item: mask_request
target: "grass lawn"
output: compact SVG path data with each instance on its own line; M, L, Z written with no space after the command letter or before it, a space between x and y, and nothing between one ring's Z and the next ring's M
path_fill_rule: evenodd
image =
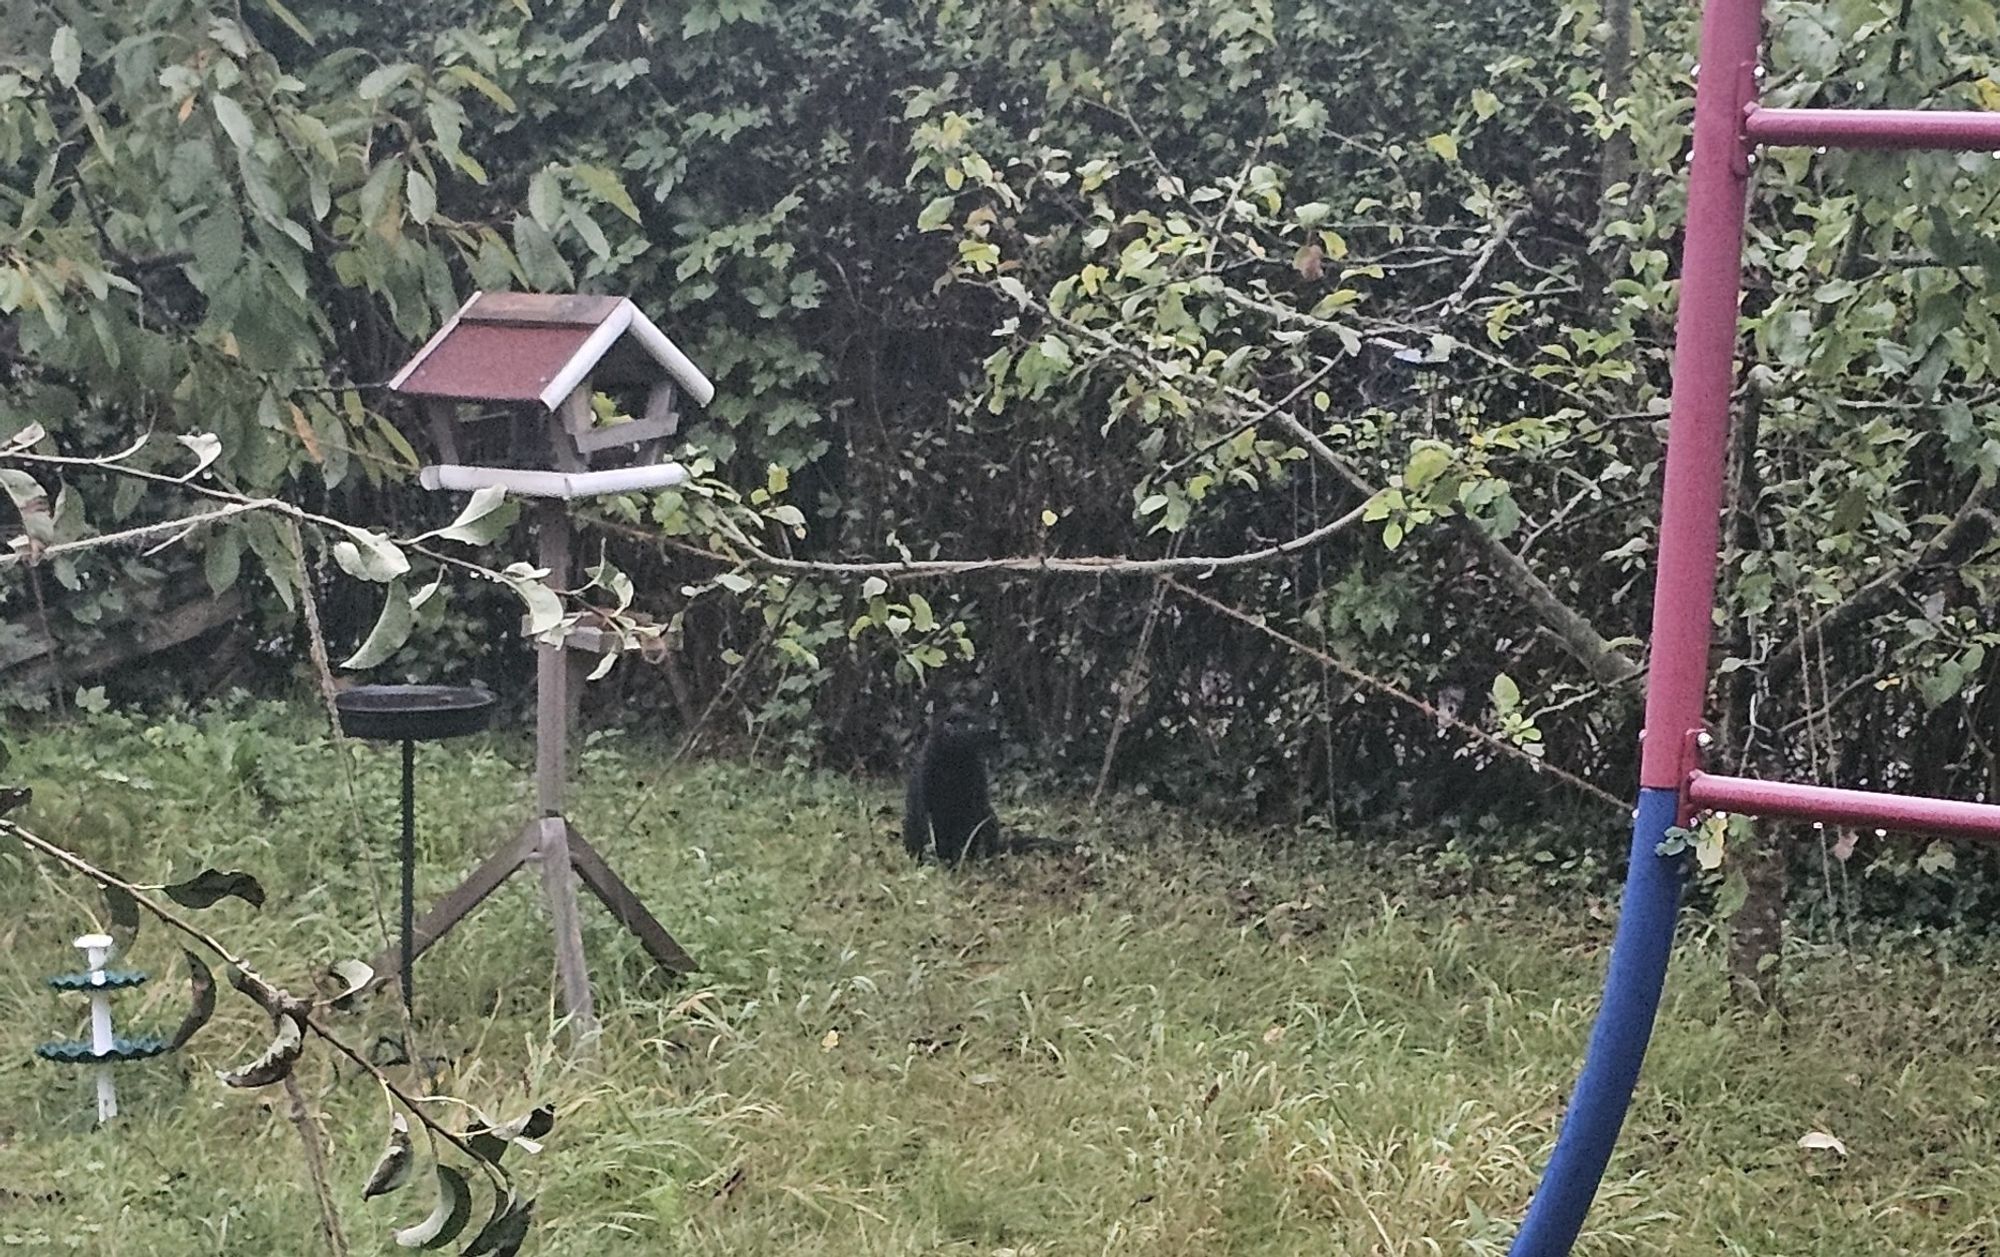
M550 953L533 877L518 877L418 966L420 1046L447 1061L443 1090L509 1114L546 1101L561 1112L544 1150L517 1163L540 1203L528 1253L1084 1255L1501 1253L1546 1154L1591 1021L1612 923L1605 905L1490 889L1445 895L1432 871L1379 857L1372 836L1314 840L1285 854L1139 806L1009 809L1042 830L1090 839L1093 857L1035 857L960 876L910 867L898 849L888 787L718 763L659 773L656 746L605 738L582 754L575 819L706 968L693 982L665 982L593 904L585 928L606 1035L594 1062L570 1063L552 1032ZM1691 919L1637 1103L1580 1253L2000 1254L2000 976L1993 965L1801 948L1789 961L1789 1022L1730 1018L1708 924ZM116 1128L93 1131L88 1077L34 1060L36 1042L76 1031L79 1004L40 985L75 962L67 942L102 911L89 888L0 849L0 1248L115 1254L312 1254L316 1216L280 1093L225 1091L210 1073L261 1051L260 1015L234 994L182 1057L126 1067ZM358 750L358 821L336 753L299 712L242 706L224 718L94 719L14 737L11 777L38 785L32 823L139 881L163 881L177 862L245 868L271 891L262 912L230 900L199 918L295 992L332 961L374 954L394 881L395 751ZM529 794L525 744L499 737L420 748L421 899L432 899L521 821ZM392 1251L386 1233L429 1209L425 1185L364 1204L359 1191L387 1129L379 1090L315 1049L299 1073L324 1116L345 1230L355 1253ZM130 956L157 980L115 1003L122 1026L169 1029L186 999L174 938L149 921ZM331 1022L358 1044L397 1031L396 1008L383 998ZM1849 1155L1799 1150L1801 1134L1833 1133Z

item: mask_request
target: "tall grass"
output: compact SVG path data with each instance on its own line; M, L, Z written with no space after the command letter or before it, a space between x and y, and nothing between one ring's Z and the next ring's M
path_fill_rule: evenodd
M1545 1156L1589 1026L1612 922L1606 904L1485 890L1446 898L1421 865L1377 856L1382 834L1295 847L1287 854L1150 809L1027 808L1032 822L1089 840L1089 856L1022 859L960 876L909 867L893 839L889 791L844 780L712 763L656 777L657 748L600 738L580 757L576 819L706 968L693 982L668 983L594 906L586 932L606 1038L594 1061L572 1063L554 1026L548 943L533 878L518 878L418 965L419 1046L444 1062L442 1089L506 1113L550 1101L561 1115L543 1153L520 1159L542 1219L527 1251L551 1254L1357 1254L1501 1254ZM1627 1133L1581 1253L2000 1253L2000 987L1992 965L1959 967L1911 945L1868 956L1798 947L1788 959L1788 1020L1732 1017L1704 922L1692 919ZM259 1050L258 1014L237 1000L182 1057L126 1069L122 1121L94 1131L86 1079L30 1059L34 1042L75 1030L79 1010L38 980L68 966L95 899L0 851L0 1149L0 1244L34 1250L119 1254L312 1253L315 1215L292 1129L261 1095L224 1091L208 1072ZM37 781L36 823L142 881L201 862L248 868L272 893L261 913L231 901L206 914L212 926L297 990L332 961L374 954L393 876L394 752L358 752L358 828L336 754L297 712L242 706L202 718L99 718L15 738L12 777ZM422 897L435 897L518 823L527 804L526 747L503 737L421 748ZM316 1054L301 1075L326 1119L344 1222L358 1252L385 1251L387 1231L428 1209L422 1186L363 1205L358 1194L387 1122L375 1087ZM131 958L161 977L118 1009L135 1029L177 1018L176 941L149 924ZM357 1042L398 1033L387 999L335 1020ZM1797 1147L1815 1129L1838 1136L1848 1156Z

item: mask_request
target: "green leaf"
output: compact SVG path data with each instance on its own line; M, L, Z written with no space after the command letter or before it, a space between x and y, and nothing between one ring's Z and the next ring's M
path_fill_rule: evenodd
M609 240L594 220L580 205L572 204L567 207L565 218L578 233L592 253L601 258L607 259L611 256L612 250Z
M195 272L194 283L206 293L215 292L237 272L243 253L244 245L242 224L233 207L220 206L198 221L188 233Z
M513 221L514 251L531 284L545 291L562 291L574 286L573 272L545 229L528 216L518 214Z
M517 1199L510 1194L497 1200L494 1214L463 1251L460 1257L510 1257L517 1252L525 1239L532 1217L535 1201Z
M408 1182L413 1161L413 1154L407 1121L400 1112L392 1115L390 1135L364 1186L362 1198L366 1200L395 1191Z
M345 1008L351 1005L355 997L376 980L376 970L360 960L348 959L335 963L330 969L330 973L341 982L341 989L328 1000L336 1008Z
M81 46L75 29L67 24L57 29L52 40L50 52L53 73L64 88L73 88L81 73Z
M278 0L258 0L262 5L270 11L308 45L316 45L316 39L312 31L286 6Z
M425 115L432 128L438 150L454 163L468 170L478 182L485 182L484 172L474 163L468 164L462 150L462 139L465 122L465 112L453 97L434 94L426 100Z
M1425 142L1427 148L1448 163L1456 163L1459 159L1459 152L1456 139L1448 133L1440 133L1429 137Z
M214 463L223 450L219 437L212 433L181 434L175 439L196 455L197 462L195 468L179 477L183 482L192 480Z
M436 212L436 190L429 177L413 166L407 171L406 186L406 199L411 219L421 225L429 224Z
M373 226L381 220L401 179L404 161L398 157L378 164L371 172L357 195L357 207L360 217L365 224Z
M472 1194L467 1178L454 1168L440 1164L435 1167L438 1201L431 1214L417 1224L394 1232L393 1241L400 1247L430 1250L440 1248L454 1241L471 1220Z
M282 1010L275 1018L276 1032L266 1051L251 1063L235 1071L218 1071L217 1076L225 1085L238 1088L255 1088L277 1083L289 1076L303 1050L304 1026L299 1014Z
M357 651L340 665L344 670L359 671L378 666L404 645L414 626L414 611L406 589L401 579L388 582L384 606L370 634Z
M414 65L399 62L381 66L364 77L356 88L356 94L364 101L376 101L409 78L415 71Z
M303 572L299 557L290 547L291 533L263 515L252 515L245 519L243 529L252 550L258 557L266 575L288 611L296 610L296 591Z
M475 1155L492 1164L498 1165L507 1149L518 1144L531 1153L540 1151L538 1140L553 1128L555 1113L551 1106L542 1105L511 1121L495 1123L482 1112L466 1127L465 1140Z
M956 197L947 194L938 197L929 202L920 213L917 222L918 229L925 232L940 230L946 226L955 207Z
M1717 916L1726 920L1735 917L1747 901L1748 893L1747 878L1740 866L1729 873L1717 894L1715 910Z
M206 909L227 896L239 898L254 907L261 907L265 901L265 892L255 877L243 871L206 868L192 878L163 887L163 892L176 903L192 909Z
M617 210L635 223L641 221L640 212L626 190L620 177L613 171L601 166L580 163L570 166L569 172L593 197Z
M128 935L136 935L141 923L141 911L136 899L122 887L104 886L103 891L107 906L111 927Z
M41 486L29 473L13 468L0 468L0 482L21 517L24 530L32 540L45 544L54 542L54 523L47 496Z
M47 431L41 423L30 423L0 443L0 454L11 454L28 450L47 438Z
M1936 875L1952 871L1956 865L1956 857L1951 847L1940 840L1931 843L1917 862L1917 867L1924 873Z
M552 229L563 220L563 199L560 178L555 168L549 167L536 172L530 179L527 200L527 208L534 221L544 228Z
M213 98L212 107L218 121L238 149L246 152L252 147L255 137L255 128L249 116L234 99L226 95L218 94Z
M489 486L476 491L455 520L434 535L476 546L489 545L511 527L519 516L519 503L506 497L505 490L497 486Z
M203 552L204 573L212 593L218 596L234 586L240 574L244 538L241 532L231 529L219 532L210 539Z
M1492 698L1496 708L1500 713L1508 713L1518 710L1520 703L1520 692L1517 684L1508 674L1502 673L1495 677L1491 689Z
M215 985L212 972L206 963L192 951L184 950L183 954L189 974L191 1001L189 1010L169 1040L170 1050L178 1050L186 1045L191 1039L212 1017L216 1004Z
M352 539L338 542L332 548L336 563L351 576L361 579L381 583L406 575L410 569L409 560L397 546L381 535L351 524L344 529Z
M1471 94L1471 100L1476 116L1482 121L1490 118L1499 110L1500 104L1497 97L1485 88L1475 88Z
M540 638L560 626L563 616L561 601L525 564L515 563L500 574L502 580L525 602L529 620L528 632L531 637Z
M403 466L409 469L415 469L421 465L421 460L400 431L385 415L378 411L371 414L377 430L402 462Z
M443 77L455 80L469 86L506 111L514 112L517 107L513 99L491 79L469 66L459 64L448 67L443 73Z
M1729 825L1726 818L1718 815L1707 818L1694 831L1694 850L1698 867L1703 871L1712 872L1721 867L1725 860Z
M1317 201L1299 205L1294 211L1295 218L1300 225L1307 227L1313 227L1324 221L1331 213L1331 206L1326 203Z
M1414 489L1421 488L1433 481L1451 465L1452 453L1448 448L1434 444L1426 444L1413 452L1404 473L1405 486Z

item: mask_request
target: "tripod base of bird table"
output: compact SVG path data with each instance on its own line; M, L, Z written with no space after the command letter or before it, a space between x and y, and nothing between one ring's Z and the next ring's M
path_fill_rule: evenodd
M649 911L593 845L563 817L544 817L530 821L510 843L495 852L412 926L411 962L451 930L512 876L530 863L540 866L555 935L557 970L567 1012L581 1024L593 1021L575 889L577 880L590 890L665 972L679 976L697 971L698 964ZM404 969L400 948L391 948L373 966L386 982Z

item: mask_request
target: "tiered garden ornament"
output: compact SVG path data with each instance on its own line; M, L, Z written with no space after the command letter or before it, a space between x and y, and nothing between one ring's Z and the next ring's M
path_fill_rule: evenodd
M101 1125L118 1115L118 1103L111 1065L151 1058L171 1050L167 1040L155 1035L119 1036L114 1033L110 1004L111 992L137 988L148 980L148 975L138 970L115 970L106 968L114 946L111 936L91 933L75 939L74 946L85 954L86 968L83 972L58 975L46 980L56 991L89 993L91 1033L87 1041L65 1040L41 1044L36 1052L43 1059L62 1064L95 1066L98 1120Z
M535 501L531 513L546 587L559 594L571 584L573 538L567 503L578 498L673 488L688 479L685 467L660 459L660 446L678 427L683 396L705 406L715 387L671 340L626 298L601 296L476 293L390 382L391 390L423 401L439 462L421 468L420 481L428 489L465 492L497 487ZM565 1008L581 1033L595 1026L574 888L578 875L664 970L677 974L694 971L696 964L564 816L568 740L581 667L609 644L601 632L576 626L538 638L536 814L513 841L498 851L415 925L408 951L419 955L523 865L538 862L555 938L556 968ZM394 952L375 967L380 974L400 972L403 958Z

